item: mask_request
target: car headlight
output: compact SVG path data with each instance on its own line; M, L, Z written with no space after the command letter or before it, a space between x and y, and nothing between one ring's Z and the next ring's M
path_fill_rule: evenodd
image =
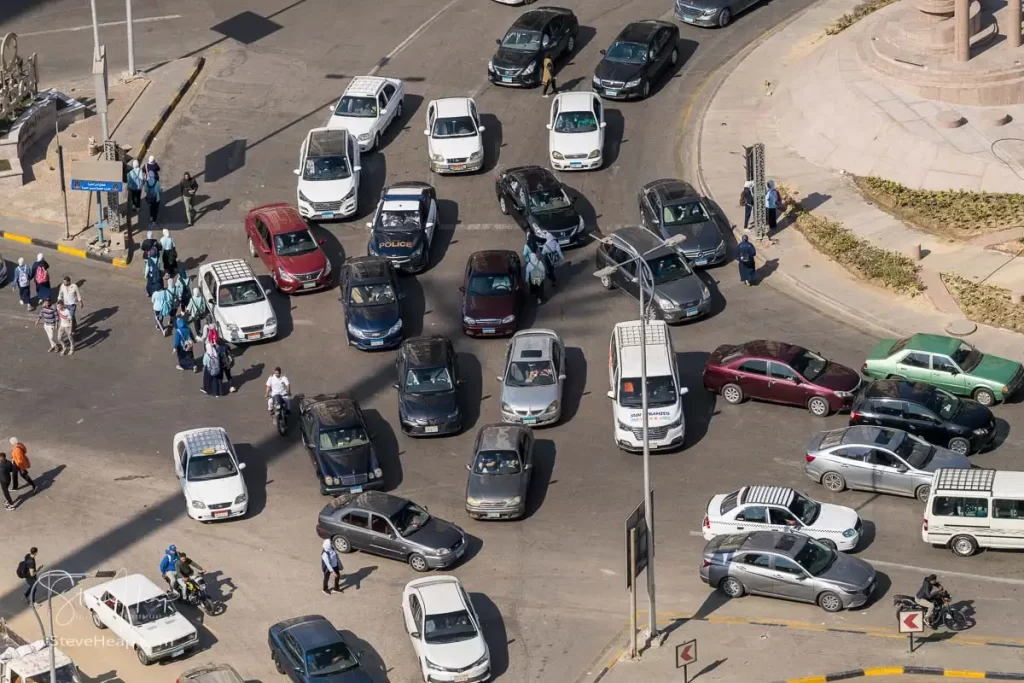
M329 275L332 271L332 267L331 263L329 259L326 259L326 264L323 273L323 275Z
M547 413L556 412L559 408L559 401L555 400L548 405L544 412Z
M335 478L330 476L324 476L324 484L328 486L332 486L336 485L339 481Z
M502 401L501 406L501 410L504 412L510 413L514 412L512 408L508 403Z
M382 469L378 467L378 468L374 469L372 473L371 472L372 477L377 479L382 478L383 474Z
M471 665L471 667L475 667L483 663L489 659L489 655L486 651L478 660Z
M494 70L493 60L489 60L487 65L488 71L493 72Z
M237 325L229 323L226 326L227 330L231 333L237 333L240 331Z
M664 299L656 299L656 302L660 308L664 311L673 311L677 310L681 307L674 302Z
M515 496L507 501L506 505L516 505L520 504L522 500L521 496Z
M632 429L633 428L619 420L617 420L617 426L619 430L624 431L632 431Z
M1009 393L1009 387L1007 386L1003 386L1000 391L1004 394Z
M853 396L853 392L841 391L834 391L833 393L836 397L843 398L849 398Z
M533 73L536 67L537 62L533 62L521 71L521 76L527 76Z
M479 160L482 156L482 151L475 151L469 156L469 161L474 161Z
M198 509L206 509L207 506L201 501L197 500L193 500L191 503L192 507Z
M560 160L564 159L564 158L563 154L557 151L552 151L551 155L553 159Z
M441 154L431 154L431 160L438 163L443 163L445 160L444 156Z
M448 669L432 662L428 659L424 657L424 661L428 668L436 671L447 672Z
M715 251L716 254L723 253L725 252L727 246L725 241L723 240L718 246Z
M448 420L453 420L459 417L460 413L459 409L457 407L456 410L455 410L446 416L447 421Z
M447 548L440 548L436 549L428 549L426 553L436 556L442 556L449 553L451 551Z
M308 197L303 194L302 190L298 191L298 196L299 200L303 202L310 203L310 201Z
M716 13L720 9L716 8L710 8L712 9L707 9L703 11L703 15L706 16L710 16Z
M417 246L412 253L412 256L420 255L424 252L425 240Z
M600 157L601 155L601 150L599 149L594 149L588 156L589 159L595 159Z
M351 199L355 196L355 188L353 187L341 200L342 204L343 203Z
M850 538L856 535L857 532L853 529L848 529L844 531L843 530L842 536L845 538Z
M710 292L708 288L704 285L703 284L701 288L702 294L702 299L706 299L710 297Z
M247 494L243 493L235 498L234 503L235 505L239 505L243 504L247 502Z
M601 79L599 78L596 75L592 77L592 81L593 85L601 86Z
M667 429L674 429L682 426L683 421L683 417L681 414L678 419L667 425Z
M277 321L275 317L271 317L266 320L265 327L269 328L272 327L276 327L277 325Z
M464 324L468 325L472 325L476 324L476 320L468 316L464 316L463 319Z
M640 83L642 79L638 78L627 82L625 85L626 88L630 88L637 87Z
M386 335L390 335L395 334L401 330L403 323L401 319L400 319L387 331Z
M578 224L576 229L577 231L581 231L585 230L586 225L584 220L582 216L579 219Z
M348 331L352 336L362 339L364 339L368 337L367 333L350 323L346 326Z
M470 506L478 506L482 503L481 499L476 498L467 496L466 500L466 504Z
M277 270L280 278L284 280L293 281L293 282L298 280L292 275L279 266Z
M979 436L983 436L987 434L989 429L985 428L979 428L972 431L973 434Z
M509 324L514 322L515 320L515 315L511 315L504 317L501 321L502 324Z
M358 135L358 140L361 141L365 141L369 140L371 136L370 133L366 133Z
M369 254L374 255L379 255L377 247L372 238L368 245L368 250Z

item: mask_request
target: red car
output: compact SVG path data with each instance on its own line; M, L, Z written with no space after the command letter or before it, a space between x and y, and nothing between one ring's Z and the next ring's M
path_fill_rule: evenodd
M720 394L729 404L738 404L748 398L786 404L804 406L815 416L824 417L831 413L850 408L861 381L859 374L850 368L832 362L799 346L774 341L758 340L734 346L724 345L717 348L707 359L703 375L703 382L706 390Z
M466 335L476 337L507 336L515 333L522 310L525 293L520 258L515 252L506 250L491 250L472 253L468 260L463 285L460 289L462 296L461 310L463 331Z
M321 247L324 240L317 241L296 209L285 203L274 203L252 209L245 218L245 228L250 254L254 257L259 257L270 272L275 286L279 291L286 294L321 289L329 285L331 278L331 264Z

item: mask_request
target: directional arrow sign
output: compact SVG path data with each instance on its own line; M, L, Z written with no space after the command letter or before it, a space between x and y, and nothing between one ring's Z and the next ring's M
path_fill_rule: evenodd
M695 639L676 646L676 667L677 669L697 662L697 647Z
M898 619L899 633L905 634L923 632L924 628L924 610L916 610L914 611L900 611L898 614Z

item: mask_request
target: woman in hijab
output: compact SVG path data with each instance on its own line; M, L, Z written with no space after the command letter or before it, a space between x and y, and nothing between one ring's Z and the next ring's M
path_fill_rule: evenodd
M744 234L737 248L737 259L739 266L739 272L741 280L747 287L753 284L756 272L755 262L756 250L754 246L749 240L749 236Z
M158 218L159 208L161 197L161 187L157 176L151 171L147 176L143 189L149 209L149 216L150 224L156 225Z
M176 325L173 343L173 349L177 357L177 369L182 371L190 369L194 372L198 372L198 366L196 365L193 353L194 342L194 338L184 319L179 316L176 320Z
M206 350L203 357L203 364L204 368L203 377L203 384L201 391L206 394L218 397L222 394L222 370L217 345L218 334L215 329L211 329L208 335Z
M537 304L543 304L543 287L547 274L544 263L535 251L527 251L525 266L525 278L527 282L531 293L535 298Z
M193 288L191 294L190 298L186 306L185 315L192 324L196 335L201 335L204 323L208 310L206 302L198 288Z
M778 205L780 201L780 197L773 180L769 180L767 184L767 189L765 197L765 203L767 218L768 230L768 234L771 235L775 232L777 224Z
M236 393L236 388L231 386L232 378L231 370L234 364L234 360L229 347L225 340L218 336L215 343L222 372L222 386L228 387L228 393Z
M183 299L188 292L187 283L187 279L184 284L178 276L169 276L167 283L167 290L171 298L171 308L172 312L176 312L183 311L185 306Z
M42 253L37 253L36 259L31 268L31 275L36 287L36 294L40 304L44 301L50 301L51 297L51 287L49 273L50 266L44 257Z
M146 281L146 291L148 297L152 297L155 291L163 287L163 277L159 261L158 252L151 249L147 254L144 267L144 273Z
M740 204L744 209L744 231L748 230L750 219L752 214L754 203L753 193L754 183L752 180L747 180L744 184L740 197Z
M159 241L162 256L163 268L166 273L170 276L175 275L178 265L178 261L176 245L168 229L162 229L162 236Z
M140 208L142 187L144 180L144 174L139 164L138 160L132 160L131 167L127 175L127 182L130 206L137 212Z
M31 275L29 267L25 263L24 258L19 258L13 276L13 288L19 292L20 303L24 305L30 312L34 308L31 303L31 291L30 287L31 279Z
M164 319L170 317L173 309L172 298L169 292L165 289L162 280L156 284L157 289L154 290L151 299L155 325L156 329L160 331L163 336L167 336L168 329L164 324Z

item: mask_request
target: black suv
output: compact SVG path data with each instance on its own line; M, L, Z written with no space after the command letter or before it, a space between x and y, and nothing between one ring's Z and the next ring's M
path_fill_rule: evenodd
M398 389L399 416L402 432L411 436L432 436L458 433L462 427L462 416L459 395L460 383L455 352L451 341L443 336L409 338L401 345L396 362L398 379L393 386Z
M560 181L547 169L536 166L523 166L508 169L498 174L495 183L495 190L501 212L512 217L520 227L539 236L544 233L551 233L563 247L579 245L586 237L585 225L575 206L575 200L569 197Z
M357 493L367 489L382 488L384 484L383 474L361 411L356 401L341 394L332 394L303 398L299 403L301 441L310 453L320 485L321 495L334 495L351 492Z
M575 48L579 27L578 19L570 9L555 7L542 7L527 11L518 18L503 38L497 39L498 49L488 64L488 79L495 84L517 87L531 87L541 84L544 55L550 55L553 61L564 55L571 56Z
M650 93L652 84L662 73L669 72L677 66L679 55L678 47L679 33L677 25L657 20L646 20L626 25L607 50L600 50L603 57L595 69L592 84L593 91L604 98L615 99L646 98Z
M347 553L357 550L406 562L417 572L449 567L461 558L466 548L466 538L461 528L447 521L431 516L425 508L403 498L376 491L341 495L320 510L316 531L321 538L330 540L338 553Z
M866 387L852 405L849 425L865 424L897 428L918 436L933 444L946 447L955 452L967 455L982 450L992 442L995 434L995 425L992 413L988 408L972 400L961 398L929 385L898 380L876 380Z
M343 302L347 341L351 345L362 350L392 349L402 342L402 325L401 294L394 269L385 258L375 256L353 257L347 261L340 274L340 290L339 301Z

